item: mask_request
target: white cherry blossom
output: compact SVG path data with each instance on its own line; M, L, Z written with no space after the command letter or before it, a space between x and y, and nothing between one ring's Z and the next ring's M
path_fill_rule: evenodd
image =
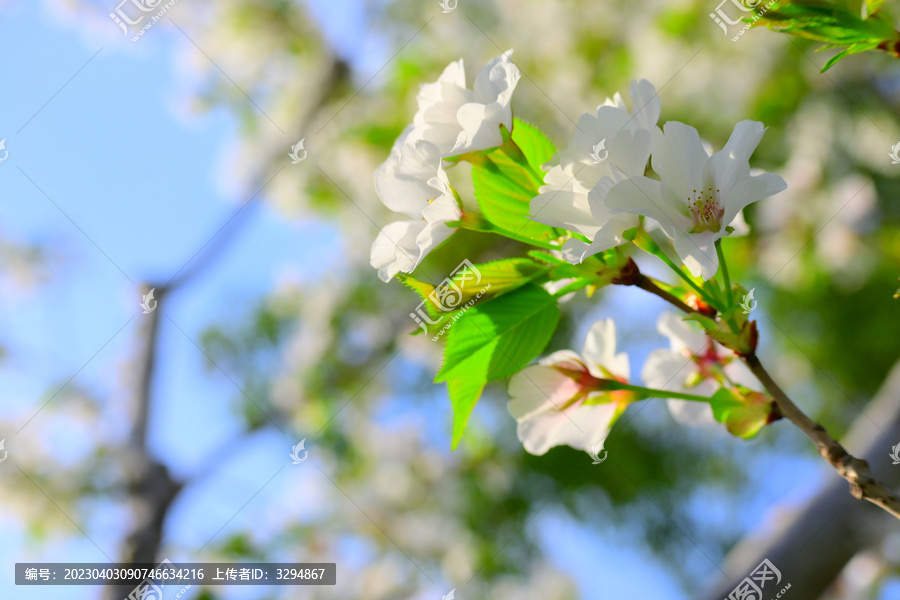
M509 50L492 60L477 74L472 90L467 87L465 70L462 58L448 65L436 82L423 84L417 97L418 109L414 119L418 134L436 146L443 158L499 146L503 143L500 126L504 125L508 130L512 129L512 118L511 98L520 77L520 70L510 59L513 50Z
M462 214L443 168L440 154L436 146L418 137L413 126L409 126L396 141L389 157L375 172L375 189L383 204L394 211L404 213L413 219L390 223L382 229L373 244L370 255L370 264L377 269L382 280L388 281L399 272L412 272L427 254L450 236L454 230L445 223L459 220Z
M708 337L698 324L684 320L678 313L666 312L660 315L657 325L658 331L669 339L670 347L653 350L647 358L642 374L643 381L648 387L703 396L712 396L720 387L719 381L725 378L732 383L756 390L761 389L761 385L749 369L736 354ZM669 410L675 420L683 424L696 425L714 422L711 407L707 403L674 399L667 399Z
M586 451L604 442L613 423L634 396L631 392L603 390L603 380L611 379L626 382L630 374L628 354L615 352L616 342L615 324L610 318L595 322L588 332L580 355L570 350L555 352L512 377L509 386L509 411L517 421L517 434L527 452L537 455L545 454L552 446L565 445Z
M731 232L732 224L747 205L787 189L784 180L776 174L750 175L749 158L759 143L765 130L762 122L740 121L724 148L710 156L704 148L696 129L679 122L666 122L664 132L654 131L652 147L652 167L660 177L659 181L642 176L619 182L609 192L605 202L609 209L654 218L673 240L675 250L693 275L709 279L715 275L719 263L714 243Z
M587 257L625 242L623 232L638 225L638 216L611 212L605 202L609 190L618 182L630 177L643 176L650 156L652 133L656 131L661 108L660 100L653 85L646 80L632 81L630 93L634 109L629 113L619 93L591 113L585 113L579 119L576 132L566 147L554 157L555 165L549 168L538 196L532 200L530 210L533 220L578 233L590 239L590 244L574 238L568 240L562 248L563 255L569 262L580 263Z

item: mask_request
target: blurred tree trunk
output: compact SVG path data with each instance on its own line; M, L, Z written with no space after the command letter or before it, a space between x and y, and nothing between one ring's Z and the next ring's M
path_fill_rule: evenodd
M889 533L900 530L896 519L877 507L852 497L845 481L830 472L829 483L804 505L778 516L775 530L760 537L749 537L737 545L729 555L724 568L732 580L721 579L701 600L722 600L766 557L782 574L781 588L791 583L790 597L795 600L816 600L822 596L852 558L861 551L879 545ZM893 466L889 454L893 445L900 443L900 361L893 368L879 391L856 420L844 441L849 451L867 461L879 480L895 488L900 484L900 466Z
M146 315L139 334L139 353L135 362L135 402L131 436L122 458L127 475L127 489L132 502L134 521L123 554L121 563L155 563L161 543L163 522L168 509L181 488L181 484L174 481L165 466L148 453L146 443L148 430L150 402L152 395L158 343L159 320L168 291L167 287L159 286L155 288L157 304L155 310ZM104 600L124 600L133 589L135 585L109 585L104 590ZM142 294L148 292L151 285L142 285Z
M165 285L143 284L141 293L145 295L153 286L158 306L145 316L138 340L138 354L135 367L134 411L129 442L122 455L123 468L127 474L127 490L131 503L133 520L119 564L140 563L155 564L163 559L160 555L164 523L170 507L186 483L174 481L165 465L150 454L147 444L149 417L157 359L160 315L169 294L193 279L213 262L233 238L240 222L231 223L240 216L246 218L243 204L226 224L230 230L215 235L201 255L195 257ZM349 67L343 60L333 55L326 55L320 71L322 75L317 87L319 93L312 98L308 109L299 115L293 131L305 131L323 109L338 93L350 77ZM283 167L277 167L279 160L287 151L287 147L269 147L263 170L253 183L251 200L260 194L267 183L273 179ZM103 600L125 600L134 589L135 585L109 585L104 588Z

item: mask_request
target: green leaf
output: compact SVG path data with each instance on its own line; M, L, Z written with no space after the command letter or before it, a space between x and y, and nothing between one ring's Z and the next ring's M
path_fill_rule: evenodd
M422 299L430 318L426 319L421 314L417 316L427 328L428 336L438 332L477 303L482 304L492 299L512 291L532 281L545 280L550 267L527 258L512 258L476 265L471 264L466 261L452 274L437 286L417 280L408 274L400 273L396 276L406 285L417 292ZM418 335L424 331L417 328L411 335Z
M556 299L542 288L534 284L527 285L484 304L478 304L464 312L448 331L443 366L435 378L435 382L447 381L454 416L453 431L453 448L457 445L464 431L472 410L487 382L509 376L519 371L541 352L554 333L559 317Z
M870 17L864 20L846 8L835 4L828 4L815 0L796 0L788 3L779 2L774 9L766 11L757 21L758 25L766 25L774 30L789 33L832 44L850 45L863 42L880 42L896 37L896 32L890 23L880 15Z
M755 350L757 341L757 332L755 321L749 321L746 315L740 307L736 306L719 315L719 319L713 319L694 312L683 320L698 322L703 328L708 336L739 355L747 355Z
M764 394L740 387L736 390L722 388L711 397L710 401L715 419L726 425L727 430L735 436L747 439L754 436L769 422L772 410L772 401L770 397Z
M410 275L401 272L396 275L397 279L402 283L417 293L422 300L428 300L429 296L434 290L435 286L426 282L419 281ZM431 302L426 302L425 305L429 313L436 316L438 311L435 304Z
M465 430L469 417L483 390L486 382L466 379L453 379L448 382L448 390L453 410L452 450L456 448Z
M885 0L864 0L862 4L862 18L866 19L879 11Z
M425 303L428 312L435 317L452 315L472 300L483 302L514 290L532 281L541 279L547 275L550 267L528 258L511 258L475 265L465 261L447 278L436 286L426 282L420 281L405 273L398 273L396 278L415 291Z
M825 72L844 58L853 54L859 53L877 48L880 44L877 42L873 42L871 43L858 43L846 48L831 58L826 62L821 71Z
M443 365L434 382L465 378L469 380L490 381L507 377L521 370L544 349L554 332L559 318L559 310L555 298L541 287L533 284L528 284L517 290L482 305L476 305L465 313L449 331Z
M538 129L526 122L516 119L510 141L488 153L472 159L472 173L475 195L483 216L507 236L528 243L538 242L545 243L566 233L534 221L529 218L531 200L539 194L539 189L543 182L542 165L551 159L555 152L554 146Z
M585 284L598 288L608 285L615 279L621 276L623 270L628 264L629 257L618 248L612 248L601 253L587 257L580 264L571 264L564 260L553 256L544 252L535 250L528 253L534 259L552 266L548 274L549 280L554 281L573 278L586 280Z
M523 120L515 119L512 135L512 139L519 147L533 170L543 178L542 165L551 160L556 151L555 146L537 127Z
M759 18L755 25L765 25L774 30L797 35L826 43L825 47L818 50L844 47L844 49L828 60L822 68L822 72L827 71L845 57L862 52L890 47L898 41L900 34L895 29L891 19L878 12L884 0L863 0L861 7L862 18L847 8L834 3L825 3L818 0L795 0L791 2L780 2L771 9L764 12L757 10Z

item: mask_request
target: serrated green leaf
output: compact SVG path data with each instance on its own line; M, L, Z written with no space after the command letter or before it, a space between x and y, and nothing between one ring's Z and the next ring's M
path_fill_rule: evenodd
M550 160L555 152L554 146L538 129L526 122L515 119L511 141L473 161L472 173L475 195L483 216L507 236L526 243L539 242L545 243L565 233L534 221L529 218L531 200L539 194L539 189L543 182L542 164Z
M434 290L435 286L426 282L419 281L410 275L402 272L396 275L397 279L403 284L417 293L422 300L428 300L429 296ZM426 301L425 305L430 314L437 316L438 311L434 304Z
M434 382L462 379L485 382L507 377L519 371L541 352L552 336L559 318L559 310L555 298L544 289L534 284L528 284L513 292L499 297L482 305L476 305L461 316L448 333L443 365Z
M452 450L456 448L465 430L470 415L482 392L485 385L484 381L461 379L448 380L448 390L453 412Z
M711 397L710 401L714 417L718 421L726 425L727 430L735 436L747 439L757 434L769 421L772 409L772 401L767 395L742 388L736 390L722 388Z
M542 174L542 165L551 160L556 151L554 144L535 126L523 120L515 119L512 137L526 158L529 164L536 173Z

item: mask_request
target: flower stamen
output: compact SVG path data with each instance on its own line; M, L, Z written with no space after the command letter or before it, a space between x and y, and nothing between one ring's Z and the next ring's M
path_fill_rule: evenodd
M687 198L689 211L694 223L691 233L699 233L704 231L719 232L722 227L722 220L724 216L724 210L721 206L719 200L719 194L720 190L716 189L714 193L712 186L706 190L694 190L694 194Z

